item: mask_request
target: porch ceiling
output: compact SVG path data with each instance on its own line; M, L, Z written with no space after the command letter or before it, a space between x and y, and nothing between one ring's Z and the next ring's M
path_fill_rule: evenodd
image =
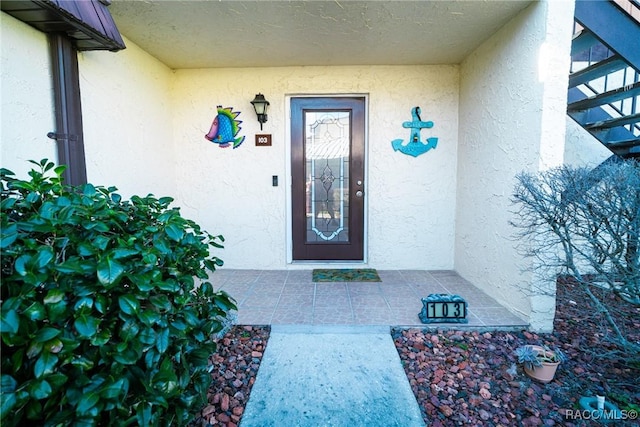
M121 33L172 69L199 68L331 65L387 65L458 64L480 44L529 4L533 0L369 1L335 0L315 1L199 1L113 0L109 9Z

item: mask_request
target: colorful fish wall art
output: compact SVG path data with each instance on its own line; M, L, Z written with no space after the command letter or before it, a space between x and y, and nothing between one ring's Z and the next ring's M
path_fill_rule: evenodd
M422 121L420 114L420 107L415 106L412 110L412 121L407 121L402 124L403 128L411 129L409 141L405 142L401 139L392 140L392 146L395 151L399 151L407 155L415 157L425 153L431 149L436 149L438 138L434 137L428 138L426 143L421 141L420 130L424 128L432 128L435 124L431 121Z
M239 147L244 142L245 136L237 136L241 129L239 125L243 122L236 119L240 112L234 112L232 107L222 108L222 106L217 106L217 114L212 123L209 132L205 135L205 139L219 145L220 148L225 148L231 146L235 149Z

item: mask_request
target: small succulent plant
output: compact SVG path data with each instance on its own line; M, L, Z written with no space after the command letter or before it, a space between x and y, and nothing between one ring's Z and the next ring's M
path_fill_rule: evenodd
M530 367L539 367L545 362L550 363L563 362L567 359L562 351L556 348L552 349L546 346L540 347L529 345L518 347L513 353L518 357L518 362L526 365Z

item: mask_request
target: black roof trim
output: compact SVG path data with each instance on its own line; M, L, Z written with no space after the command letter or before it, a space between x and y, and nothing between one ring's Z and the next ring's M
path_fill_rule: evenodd
M102 50L119 51L126 47L113 19L103 0L82 0L78 1L64 0L33 0L29 1L3 0L0 4L0 9L5 12L45 33L64 33L74 41L77 50Z

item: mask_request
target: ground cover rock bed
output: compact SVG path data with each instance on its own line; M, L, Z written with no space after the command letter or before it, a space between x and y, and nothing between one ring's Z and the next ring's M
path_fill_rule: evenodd
M578 409L577 402L581 395L603 395L621 407L640 409L639 364L630 362L630 355L619 355L605 362L599 357L617 348L606 343L605 337L611 332L592 314L596 312L591 308L575 285L566 283L558 288L557 309L554 334L539 334L522 331L509 332L487 331L430 331L423 329L393 329L392 335L406 373L427 425L431 427L467 425L478 426L597 426L601 423L568 419L566 411ZM192 426L236 426L241 419L268 340L269 326L234 326L219 342L219 351L212 358L215 368L212 374L214 381L209 393L209 402ZM528 379L512 352L523 344L544 344L562 349L569 359L559 367L555 380L546 385ZM640 341L640 309L613 299L614 315L633 341ZM617 426L639 426L638 419L608 423Z
M237 325L232 327L222 338L218 339L218 352L210 357L214 367L212 374L212 383L208 395L208 405L204 407L198 417L191 423L191 427L202 426L221 426L234 427L238 425L251 392L269 335L270 330L269 326L241 326Z
M417 398L427 425L432 427L464 425L485 426L585 426L600 425L598 421L577 419L571 412L579 409L578 401L581 396L603 395L622 409L633 411L640 409L640 387L637 380L640 370L637 356L626 354L616 354L617 348L606 343L605 337L611 333L594 315L595 311L589 307L575 285L568 283L559 286L554 334L535 334L525 331L513 332L483 331L463 332L459 331L393 330L393 337L411 386ZM526 376L513 353L516 348L526 344L540 344L560 348L568 358L558 369L555 379L547 384L538 383ZM640 310L632 305L611 299L618 322L629 332L629 338L637 342L640 338ZM639 420L627 420L607 423L618 426L639 426ZM606 354L612 354L611 361L600 358Z

